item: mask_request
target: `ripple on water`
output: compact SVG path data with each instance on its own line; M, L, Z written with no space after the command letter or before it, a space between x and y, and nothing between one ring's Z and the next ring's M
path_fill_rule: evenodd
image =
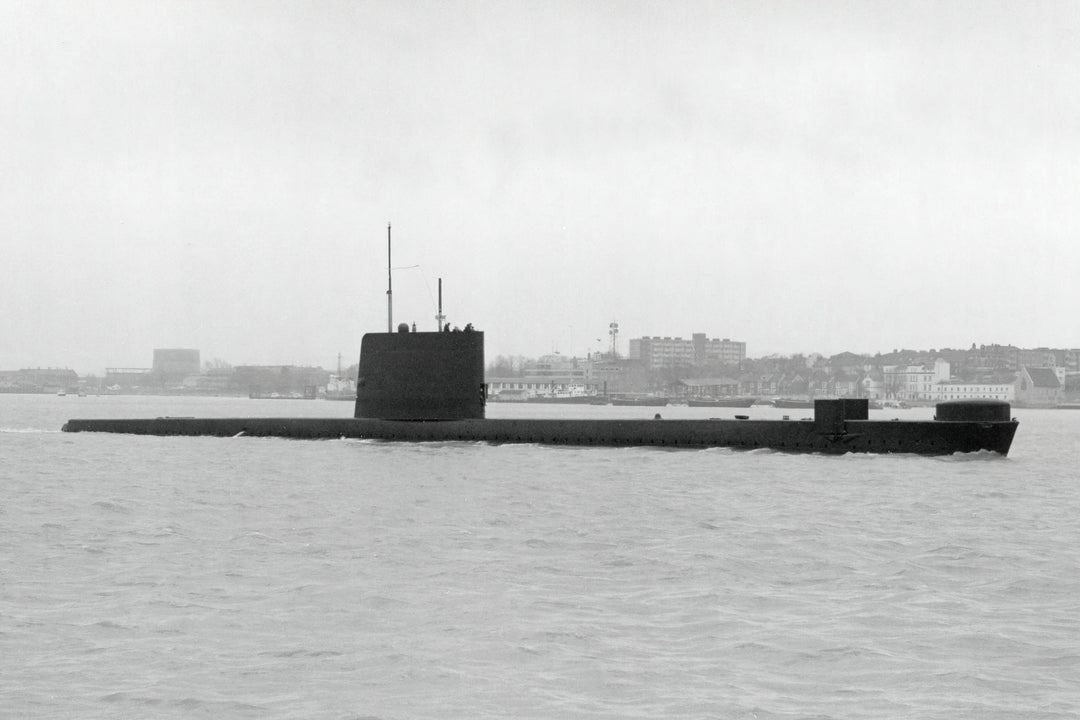
M772 717L1066 718L1080 716L1076 678L1080 665L1080 486L1073 478L1080 418L1036 413L1023 419L1013 457L812 457L764 451L665 451L439 444L274 441L7 433L0 476L0 547L7 551L0 590L1 700L12 717L432 718L451 717ZM247 402L205 400L215 415L244 414ZM198 402L181 410L155 407L154 415L206 415ZM53 426L4 416L6 426Z

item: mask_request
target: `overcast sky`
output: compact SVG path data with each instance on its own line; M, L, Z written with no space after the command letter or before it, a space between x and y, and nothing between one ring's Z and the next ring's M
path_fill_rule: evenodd
M1080 2L601 2L334 2L0 1L0 370L61 365L85 374L109 367L149 367L154 347L189 347L233 363L295 363L334 367L338 351L354 363L363 332L386 330L386 224L393 222L394 319L435 329L437 278L444 277L444 308L450 322L485 330L488 355L584 354L608 346L608 323L620 323L620 351L641 335L726 337L747 342L748 356L997 344L1080 347Z

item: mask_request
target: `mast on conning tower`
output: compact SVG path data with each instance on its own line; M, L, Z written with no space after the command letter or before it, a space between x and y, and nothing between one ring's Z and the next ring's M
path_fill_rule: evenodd
M443 313L442 304L442 278L438 278L438 311L436 316L437 326L437 331L442 331L444 326L445 316Z
M388 323L388 333L393 333L392 306L392 283L391 260L391 225L388 221L387 234L387 260L388 280L387 301Z

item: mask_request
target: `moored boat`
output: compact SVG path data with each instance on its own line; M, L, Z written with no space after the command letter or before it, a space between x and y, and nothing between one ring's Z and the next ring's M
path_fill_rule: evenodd
M690 398L686 400L689 407L721 407L748 408L754 405L758 398L751 397L733 397L729 398Z
M344 378L340 375L330 375L323 397L328 400L341 401L350 401L355 402L356 398L356 393L355 382L349 379Z
M615 406L661 407L669 405L669 398L665 397L649 396L615 396L611 398L611 404Z
M586 395L580 396L541 395L528 398L527 402L531 403L548 404L593 404L595 396Z
M773 406L777 408L792 409L805 409L814 408L814 400L793 398L778 398L773 401Z
M569 389L545 394L534 395L527 397L527 402L534 403L569 404L593 404L597 397L596 393L588 390L583 386L571 386Z

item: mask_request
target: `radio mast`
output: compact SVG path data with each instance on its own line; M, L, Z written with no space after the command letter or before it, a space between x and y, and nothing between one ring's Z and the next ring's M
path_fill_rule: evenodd
M388 221L387 232L387 263L388 279L387 300L388 326L388 333L393 333L392 308L392 283L391 260L391 225Z
M437 331L441 332L443 329L443 324L445 320L445 315L443 314L442 301L442 280L441 276L438 280L438 311L436 316L437 326Z

